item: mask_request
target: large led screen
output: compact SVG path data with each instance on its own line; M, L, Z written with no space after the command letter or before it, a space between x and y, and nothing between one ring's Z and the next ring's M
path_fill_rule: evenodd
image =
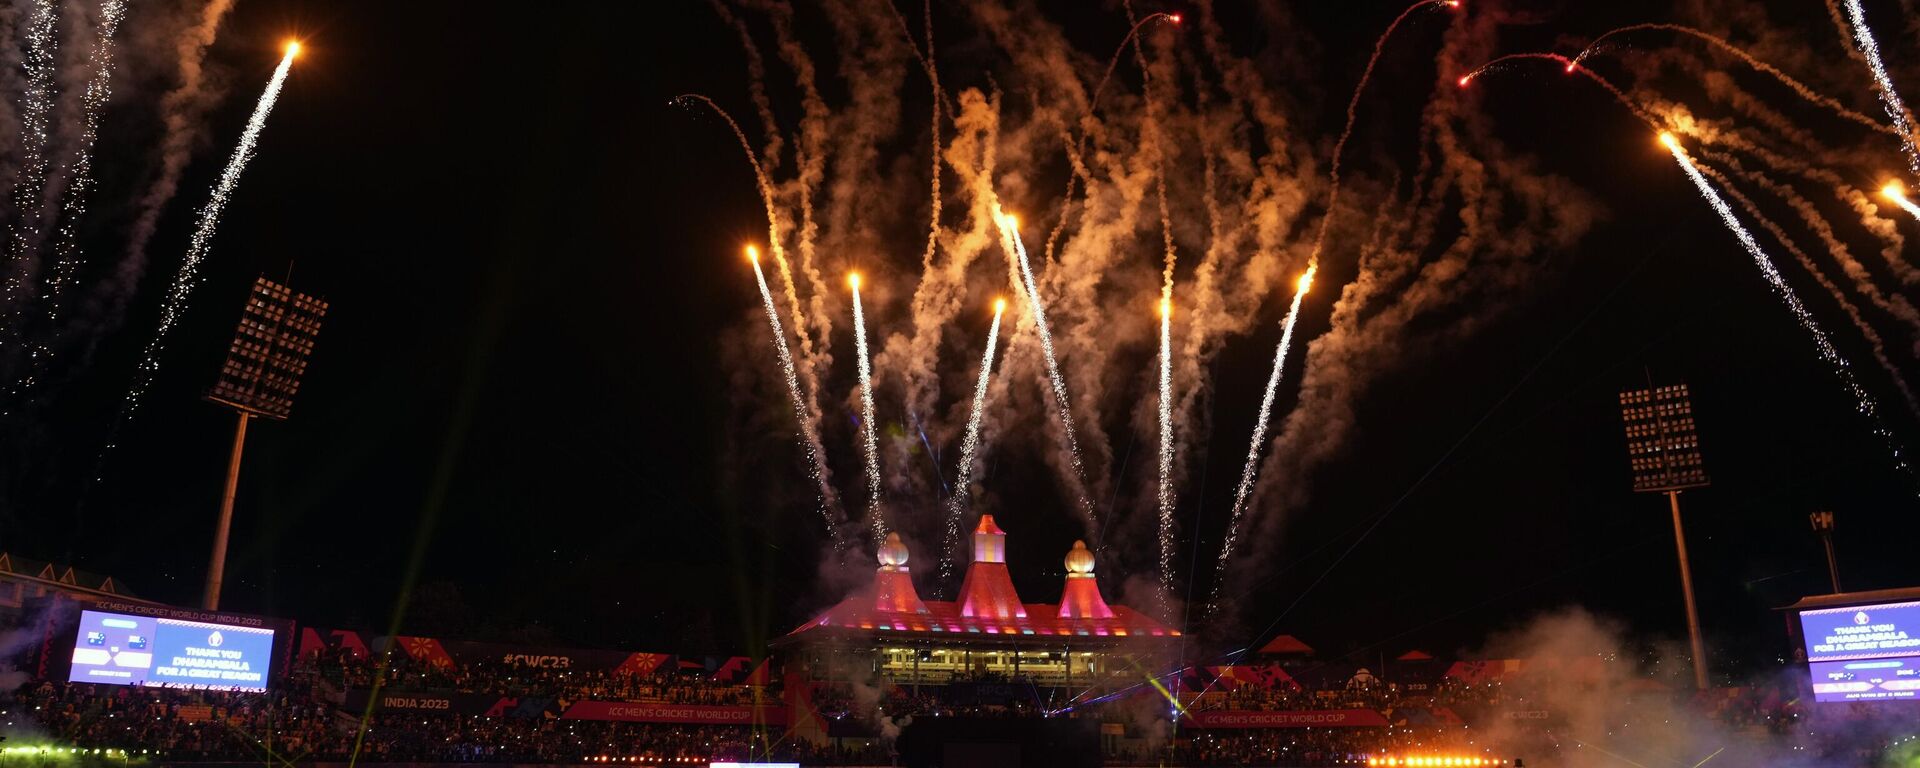
M83 610L75 639L69 681L87 683L258 692L266 690L272 666L275 633L272 629L87 610Z
M1816 702L1837 702L1920 699L1920 601L1863 605L1802 611L1800 619Z

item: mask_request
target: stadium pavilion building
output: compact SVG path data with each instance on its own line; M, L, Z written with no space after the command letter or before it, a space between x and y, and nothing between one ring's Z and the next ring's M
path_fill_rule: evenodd
M1015 679L1027 690L1097 691L1120 679L1134 685L1161 668L1180 633L1129 607L1109 604L1102 596L1094 576L1094 554L1077 540L1065 559L1067 573L1059 603L1025 603L1015 590L1005 561L1006 535L989 515L982 515L972 537L973 556L955 601L922 600L916 592L907 563L909 553L896 534L890 535L878 553L879 565L872 584L774 642L790 675L797 672L816 683L882 680L900 688Z

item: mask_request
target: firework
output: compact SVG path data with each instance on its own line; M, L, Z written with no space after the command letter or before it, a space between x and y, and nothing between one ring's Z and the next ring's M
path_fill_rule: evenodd
M773 296L759 262L758 250L749 244L744 251L753 267L757 285L763 301L763 305L791 403L795 413L798 444L803 452L809 477L816 485L816 506L827 528L830 537L838 546L840 539L838 528L829 503L834 496L829 482L820 470L822 449L814 437L817 433L805 398L800 387L794 362Z
M40 239L42 212L41 197L46 184L49 166L47 144L50 137L49 114L52 106L54 85L57 7L53 0L34 0L28 13L24 34L27 44L22 65L25 75L25 88L20 98L20 153L25 163L13 186L11 199L18 218L10 227L4 294L0 299L0 306L11 307L30 282L33 270L34 251Z
M1346 109L1344 127L1336 142L1331 156L1329 178L1330 185L1326 206L1309 258L1309 266L1317 265L1341 191L1340 169L1345 145L1350 139L1356 120L1360 99L1383 52L1386 42L1401 23L1415 11L1425 8L1459 8L1459 0L1422 0L1409 6L1394 18L1376 41L1363 72L1352 93ZM1462 78L1460 84L1467 85L1467 78Z
M113 62L114 38L127 10L126 0L104 0L100 10L99 38L89 57L90 75L82 93L82 134L70 163L71 180L65 194L62 214L56 226L54 245L54 266L47 283L43 310L49 331L58 332L61 300L64 289L72 280L82 258L77 238L78 223L85 213L87 195L92 185L91 161L92 149L97 137L100 117L110 93ZM29 387L33 372L49 351L44 343L36 343L32 350L33 364L29 366Z
M789 352L787 369L809 465L807 471L819 488L819 507L837 549L844 549L846 542L839 534L834 511L837 503L816 419L815 396L819 389L818 377L812 365L812 343L807 331L791 269L781 242L780 217L776 191L758 156L736 120L708 96L684 93L671 103L681 104L696 101L708 107L725 122L740 145L753 173L767 219L769 237L768 248L780 272L784 294L791 312L796 335L800 344L800 354L796 357ZM777 333L784 349L785 335Z
M1058 240L1063 234L1071 216L1077 184L1080 179L1080 165L1088 135L1102 95L1124 53L1142 29L1151 22L1162 19L1177 26L1182 23L1181 14L1158 12L1147 15L1134 24L1116 47L1100 79L1091 93L1085 114L1081 117L1081 131L1068 142L1067 149L1073 169L1068 175L1068 187L1062 199L1061 213L1045 244L1044 254L1051 264ZM1143 63L1143 77L1146 70Z
M1097 106L1102 94L1113 75L1121 58L1129 45L1134 43L1140 30L1153 21L1163 19L1175 25L1181 24L1182 17L1175 13L1156 12L1143 17L1131 27L1111 56L1100 80L1091 94L1085 119L1090 119ZM1085 134L1083 133L1080 140L1084 142ZM1139 49L1135 46L1137 55Z
M1886 445L1896 465L1904 472L1911 471L1891 432L1879 422L1877 402L1858 382L1849 363L1832 344L1828 335L1804 305L1754 238L1671 133L1660 133L1659 139L1710 206L1751 257L1774 293L1779 297L1813 341L1818 356L1833 369L1852 399L1856 411L1870 419L1874 431Z
M675 102L697 101L704 104L723 119L738 141L750 165L761 196L768 223L768 250L779 272L785 298L800 345L798 372L806 381L807 404L812 402L812 395L818 391L818 383L812 367L813 351L791 266L782 243L777 191L743 131L733 117L710 98L699 94L685 94L676 98ZM814 470L825 477L824 464ZM808 436L813 442L818 443L818 434Z
M1617 86L1588 68L1576 66L1573 60L1559 54L1539 52L1529 52L1504 55L1491 60L1456 80L1461 88L1467 87L1476 79L1510 62L1523 61L1546 61L1561 65L1567 74L1579 74L1603 88L1620 104L1651 127L1657 127L1659 122Z
M1272 406L1292 339L1303 298L1310 289L1317 267L1310 266L1297 282L1296 290L1288 312L1283 321L1281 338L1277 346L1273 364L1256 420L1245 465L1230 514L1229 524L1217 562L1209 610L1217 610L1227 564L1237 543L1240 523L1256 478L1261 451L1271 417Z
M1727 175L1708 163L1702 162L1695 167L1718 185L1725 195L1744 210L1749 218L1776 241L1830 297L1868 344L1870 356L1880 364L1913 413L1920 417L1920 403L1898 367L1888 358L1882 337L1865 319L1856 305L1819 267L1779 224L1766 215L1753 200L1741 191ZM1733 158L1702 151L1702 158L1716 162L1746 181L1783 197L1796 209L1846 273L1863 275L1864 271L1833 234L1830 227L1805 200L1762 174L1747 170ZM1897 295L1890 301L1868 280L1857 284L1862 294L1881 308L1906 320L1914 317L1913 308Z
M1663 30L1687 35L1703 41L1739 59L1757 71L1769 75L1804 99L1828 109L1842 117L1880 131L1896 132L1891 128L1847 107L1837 100L1818 92L1799 80L1720 37L1695 28L1677 24L1647 23L1613 29L1597 37L1574 57L1565 63L1565 70L1570 73L1576 70L1584 60L1601 50L1601 45L1611 37L1643 30Z
M137 199L124 250L108 284L102 285L97 298L104 299L103 316L109 321L86 339L86 353L89 357L100 340L99 332L119 326L128 303L143 279L149 262L149 245L196 149L207 112L217 100L209 97L213 90L206 69L206 56L235 0L207 0L191 23L171 35L178 71L178 82L161 97L158 105L162 128L157 147L157 167L149 184Z
M1074 426L1066 385L1058 365L1051 334L1047 324L1044 302L1039 292L1019 230L1019 222L1016 216L999 212L996 218L1004 240L1013 246L1008 251L1020 278L1015 288L1026 297L1028 310L1040 342L1056 409L1061 423L1063 437L1074 475L1076 500L1089 529L1095 533L1097 548L1099 528L1096 524L1096 514L1087 492L1085 469Z
M1157 493L1158 515L1159 570L1161 585L1160 597L1163 601L1173 590L1173 574L1174 537L1173 530L1175 501L1172 476L1174 452L1172 419L1170 326L1172 307L1170 298L1162 297L1159 310L1161 318L1159 334L1160 345L1158 385L1158 421L1159 435L1158 468L1159 472Z
M220 217L235 191L243 171L255 152L257 143L300 48L299 43L291 41L247 123L237 146L203 207L178 273L163 299L159 326L143 351L133 384L126 397L120 417L123 421L134 415L157 373L167 334L179 321L198 282L199 269L209 252Z
M1175 497L1173 482L1175 448L1172 421L1173 404L1171 394L1171 320L1173 283L1178 260L1167 188L1166 157L1149 65L1136 33L1153 15L1137 22L1128 35L1143 77L1144 117L1141 128L1142 142L1152 147L1156 195L1163 245L1162 291L1159 304L1160 322L1159 336L1160 344L1157 411L1159 436L1156 497L1158 517L1159 569L1161 588L1158 597L1163 615L1172 590L1173 528ZM1181 20L1177 15L1167 15L1176 26Z
M866 477L868 486L868 500L867 513L876 545L885 538L886 528L880 505L880 495L882 482L874 417L871 362L868 349L867 336L860 290L860 275L853 273L847 278L851 291L861 407L861 424Z
M1920 176L1920 150L1916 150L1910 117L1881 59L1877 45L1871 29L1867 24L1860 0L1844 0L1847 18L1851 26L1856 47L1865 60L1878 88L1881 102L1899 135L1903 150L1907 156L1909 170Z
M1920 220L1920 207L1907 197L1902 186L1896 182L1890 182L1881 189L1882 196L1893 202L1915 218Z
M970 497L974 458L978 443L978 435L989 384L997 339L1005 306L1005 300L995 300L993 320L991 324L962 443L954 488L948 499L948 510L937 583L943 585L951 582L955 551L958 545L961 519Z

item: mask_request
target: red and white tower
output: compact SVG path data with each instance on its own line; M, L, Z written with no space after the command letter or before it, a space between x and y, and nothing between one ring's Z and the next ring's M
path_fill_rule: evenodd
M1005 532L998 528L990 514L983 514L973 535L974 558L965 575L959 595L960 612L963 617L1008 619L1027 617L1026 610L1013 586L1005 560Z

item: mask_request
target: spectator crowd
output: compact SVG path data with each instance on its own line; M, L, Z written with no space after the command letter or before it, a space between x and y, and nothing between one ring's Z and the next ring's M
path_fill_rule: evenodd
M1492 722L1508 710L1529 710L1527 697L1496 682L1471 684L1450 680L1405 687L1372 680L1318 689L1222 683L1178 691L1186 710L1295 711L1345 709L1379 712L1388 726L1337 728L1174 729L1166 719L1166 694L1149 687L1100 695L1036 687L1028 680L993 678L939 686L891 686L879 681L816 684L810 696L830 735L825 745L783 735L783 729L557 718L567 702L588 700L733 706L780 699L780 690L719 682L709 674L668 669L649 674L527 668L495 663L432 665L398 655L385 665L343 651L298 658L268 693L255 694L32 681L8 693L0 706L13 729L9 746L26 746L25 733L56 745L151 755L173 761L276 763L302 760L427 763L695 764L718 760L780 760L812 765L885 765L892 759L888 735L922 717L1069 717L1098 719L1108 765L1265 766L1335 766L1363 764L1368 755L1411 752L1491 755L1485 734L1464 724ZM1869 706L1842 728L1809 719L1802 693L1784 678L1778 685L1722 690L1696 697L1665 693L1686 711L1731 732L1795 742L1823 755L1870 757L1875 747L1899 738L1898 722L1886 721L1885 733L1864 742L1821 742L1816 732L1858 734L1860 725L1886 720ZM527 715L487 716L463 712L365 711L348 703L347 692L376 686L388 690L481 694L553 700L560 706ZM1552 730L1556 714L1542 709L1539 722L1507 723L1520 729Z

